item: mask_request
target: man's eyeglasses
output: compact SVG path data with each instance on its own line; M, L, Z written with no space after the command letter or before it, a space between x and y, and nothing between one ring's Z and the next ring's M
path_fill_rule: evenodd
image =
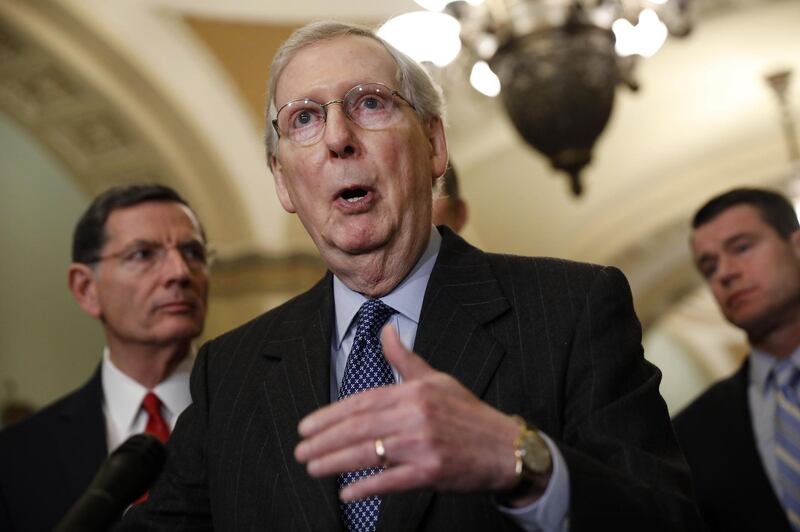
M138 242L131 245L121 251L98 257L86 262L91 264L107 260L118 259L123 268L134 273L143 274L156 269L163 264L170 249L176 249L190 270L195 272L208 270L213 262L214 251L200 241L192 240L172 246L165 246L159 243L147 242Z
M344 114L360 127L370 130L380 130L388 127L397 121L401 115L393 97L398 97L413 109L416 109L408 100L397 91L379 83L358 84L347 91L341 100L332 100L323 104L307 98L293 100L283 105L278 111L272 124L279 137L283 136L300 145L311 145L318 141L324 130L327 118L327 107L335 103L341 104Z

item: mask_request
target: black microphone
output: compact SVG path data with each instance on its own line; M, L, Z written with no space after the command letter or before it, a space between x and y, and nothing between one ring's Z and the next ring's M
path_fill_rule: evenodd
M149 434L143 433L130 437L104 461L86 492L73 505L54 530L54 532L93 532L106 531L119 519L126 508L147 490L160 473L166 459L166 449L159 439Z

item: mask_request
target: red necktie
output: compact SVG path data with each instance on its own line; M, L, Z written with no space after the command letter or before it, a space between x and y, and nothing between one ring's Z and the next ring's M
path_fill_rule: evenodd
M156 436L162 443L166 443L170 433L170 428L162 416L161 411L161 402L157 395L152 392L148 392L145 396L142 403L142 407L148 415L147 423L145 428L145 432Z
M145 429L145 433L151 434L159 439L162 443L166 443L170 433L170 429L163 417L161 413L161 401L156 394L152 392L148 392L145 396L142 402L142 407L148 415L148 418ZM146 492L132 504L136 505L147 500L149 492Z

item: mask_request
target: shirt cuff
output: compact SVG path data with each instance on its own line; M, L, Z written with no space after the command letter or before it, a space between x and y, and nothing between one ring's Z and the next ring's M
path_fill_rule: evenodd
M552 457L553 469L551 477L543 495L535 502L528 506L520 508L511 508L496 504L498 510L509 516L524 530L528 532L566 532L569 528L568 517L570 505L569 476L568 468L558 448L546 434L539 432L547 445Z

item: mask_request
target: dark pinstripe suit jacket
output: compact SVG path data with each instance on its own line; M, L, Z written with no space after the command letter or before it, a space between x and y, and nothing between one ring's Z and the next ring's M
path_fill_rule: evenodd
M749 359L746 359L740 369L731 377L715 384L675 417L675 430L692 472L698 505L711 530L716 531L739 530L761 530L773 532L787 532L791 530L787 516L767 477L755 440L747 391Z
M0 432L0 532L24 531L29 532L50 531L88 486L107 454L105 421L102 410L103 394L99 368L85 385L28 418Z
M521 258L483 253L444 228L442 247L426 291L414 349L434 367L453 375L477 395L504 412L521 414L556 440L568 464L571 489L571 530L690 530L700 526L685 462L677 447L664 403L658 393L659 371L642 359L639 324L634 314L628 285L619 270L559 260ZM168 464L145 506L128 514L122 529L261 531L342 531L335 479L313 480L293 458L299 419L330 401L331 334L334 312L330 273L310 291L202 347L192 377L193 404L180 419L170 442ZM494 508L490 494L457 495L424 491L385 496L377 530L513 530L516 526Z

